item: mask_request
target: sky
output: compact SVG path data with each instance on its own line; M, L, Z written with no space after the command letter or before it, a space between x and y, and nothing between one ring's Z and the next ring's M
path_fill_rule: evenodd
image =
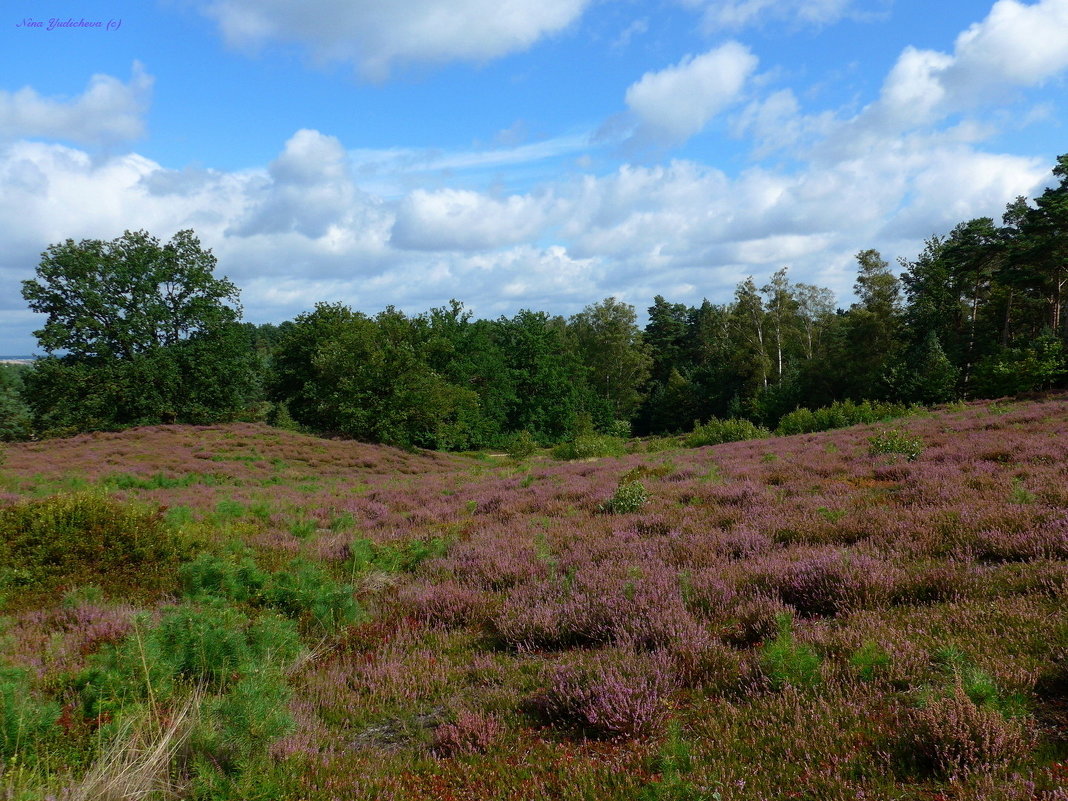
M323 302L342 302L371 315L391 304L413 315L459 298L478 317L510 316L524 307L567 316L610 295L644 311L658 294L675 303L730 302L735 286L751 274L759 285L784 266L791 280L830 287L844 307L851 303L857 251L876 247L890 263L917 257L925 240L975 216L999 219L1008 202L1054 183L1051 167L1068 146L1068 0L648 0L49 0L3 0L0 10L0 355L38 353L32 331L44 323L21 299L21 281L32 279L44 248L66 240L111 239L140 228L163 240L191 227L242 293L245 320L281 323Z

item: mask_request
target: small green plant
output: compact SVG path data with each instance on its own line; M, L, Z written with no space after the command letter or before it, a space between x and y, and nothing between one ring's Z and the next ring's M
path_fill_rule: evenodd
M904 455L909 462L917 459L924 449L924 444L922 438L909 436L907 432L900 429L887 429L868 438L870 455L891 454Z
M1013 482L1013 487L1010 493L1009 499L1010 503L1027 505L1034 504L1037 499L1033 493L1026 489L1021 478L1015 476Z
M239 502L232 499L224 499L219 501L216 505L214 516L219 522L225 522L239 519L244 515L245 507Z
M682 736L681 727L675 719L668 723L668 735L657 756L653 761L653 767L660 776L659 780L646 786L639 796L640 801L718 801L722 798L718 790L702 788L695 785L690 778L694 768L691 744Z
M832 523L836 523L849 513L844 509L835 509L833 510L825 506L822 506L817 508L816 512L827 521Z
M0 758L9 758L17 755L24 760L33 754L40 739L48 735L54 728L60 712L58 705L47 703L43 704L31 697L28 671L0 666Z
M874 681L885 674L890 664L890 658L886 651L875 642L868 641L851 656L849 661L861 679L869 682Z
M389 573L410 572L427 559L443 556L448 549L449 541L441 536L425 540L414 539L396 543L380 544L366 538L359 537L353 540L350 547L349 569L353 575L370 571L377 571Z
M798 689L812 687L820 683L820 658L812 648L795 642L793 635L791 616L781 613L776 618L778 633L774 640L768 643L761 649L760 664L772 687L777 690L789 685Z
M935 650L931 660L941 671L946 679L946 686L942 688L941 693L946 696L958 688L977 706L993 708L1007 717L1017 717L1027 714L1027 703L1023 697L1015 694L1006 695L1001 690L992 676L970 660L964 652L952 645Z
M181 572L183 586L189 597L202 600L223 599L242 604L274 610L294 619L304 621L328 632L360 620L364 614L355 600L352 586L335 582L317 565L298 559L291 562L286 569L270 573L260 569L250 557L225 558L203 553L195 560L183 566Z
M638 481L628 481L619 485L611 498L600 505L600 511L611 514L626 514L636 512L643 508L649 500L649 495L645 485Z
M314 519L303 518L297 519L290 522L288 529L291 535L298 539L306 539L312 536L315 532L317 528L317 523Z

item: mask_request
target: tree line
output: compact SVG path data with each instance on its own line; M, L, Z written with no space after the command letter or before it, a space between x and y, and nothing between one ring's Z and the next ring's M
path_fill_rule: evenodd
M837 309L831 290L792 280L784 267L759 286L752 276L738 285L730 302L687 305L655 296L643 328L633 306L609 297L568 318L530 309L492 320L475 318L458 300L412 317L390 306L372 317L339 303L325 303L280 325L242 323L237 287L214 274L215 258L186 230L164 245L142 230L109 242L70 240L50 247L22 293L32 310L48 315L44 328L34 333L48 355L26 372L0 371L0 437L11 439L160 423L246 419L401 446L459 450L502 447L519 434L549 445L588 431L645 435L688 431L698 419L742 418L770 427L795 408L816 408L847 399L931 404L961 398L992 397L1066 386L1068 330L1068 154L1052 170L1061 182L1031 201L1021 196L1008 205L1000 225L991 218L973 219L929 240L915 260L900 260L900 276L875 249L857 253L856 303Z

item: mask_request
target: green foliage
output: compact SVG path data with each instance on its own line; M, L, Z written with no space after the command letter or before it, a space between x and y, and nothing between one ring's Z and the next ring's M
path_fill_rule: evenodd
M415 539L395 543L380 544L366 538L355 538L350 545L350 555L349 567L354 574L372 571L395 573L412 571L427 559L443 556L448 549L449 543L446 538L436 537L427 540Z
M781 613L776 619L778 627L778 635L774 639L763 646L760 652L760 664L772 687L778 690L787 685L800 689L813 687L820 682L820 658L810 646L800 645L794 641L791 616Z
M890 658L886 651L875 642L868 641L850 657L850 663L854 668L861 679L870 682L876 680L885 673L890 664Z
M1047 329L1032 340L1018 347L1003 347L986 357L975 368L975 392L982 397L995 397L1018 394L1034 390L1047 389L1058 384L1068 373L1068 358L1063 341Z
M972 662L962 650L952 646L937 649L932 656L932 660L948 681L941 694L947 696L953 692L954 688L958 688L977 706L991 708L1008 717L1018 717L1027 714L1027 703L1023 697L1015 694L1004 694L992 676Z
M766 438L771 436L771 432L767 429L757 425L748 420L732 418L723 420L712 418L706 424L695 423L693 432L686 436L684 440L686 446L691 448L737 441Z
M512 458L518 460L526 459L532 455L537 451L539 446L533 435L529 431L523 430L513 435L508 443L507 450L508 455Z
M238 603L273 610L294 619L312 622L321 630L329 632L358 621L364 615L354 597L352 586L336 582L319 566L303 560L293 560L285 570L269 573L259 568L249 556L225 558L209 554L202 554L181 568L182 585L187 595L195 599L224 599Z
M815 410L801 408L784 415L780 420L776 430L777 435L784 436L830 430L861 424L869 424L901 417L915 413L916 408L900 404L867 400L857 403L847 399Z
M599 507L602 512L612 514L626 514L639 511L645 506L649 499L648 491L640 481L631 480L620 483L612 496Z
M626 452L625 441L617 437L599 434L578 435L571 440L560 443L553 449L552 454L555 459L566 460L585 459L623 456Z
M699 787L691 781L690 776L694 769L691 744L683 737L678 721L673 720L668 723L668 735L653 763L653 768L660 776L659 780L645 787L639 796L639 801L719 801L721 795L718 791Z
M192 231L180 231L165 245L141 230L108 242L89 240L52 245L42 256L36 279L23 282L23 295L32 310L47 315L46 324L35 333L45 351L65 350L67 355L39 360L25 378L23 397L32 409L37 431L58 433L170 422L203 423L236 417L256 397L258 365L246 329L236 323L240 315L237 288L225 278L214 278L215 257L201 248Z
M119 644L107 647L91 658L89 666L79 674L75 683L80 692L86 714L93 717L106 713L120 713L128 704L146 701L155 704L171 699L182 686L196 685L216 693L226 693L245 676L267 668L287 665L299 654L301 647L295 624L276 615L265 615L253 620L237 609L222 602L205 600L166 608L154 627L145 616L136 621L134 631Z
M115 500L101 494L79 493L19 502L0 510L0 564L5 582L24 592L42 592L63 584L97 583L110 591L136 587L158 589L170 583L187 546L164 520L162 512Z
M28 365L14 364L0 364L0 441L8 442L29 439L32 433L32 411L23 398L23 376L32 368Z
M924 449L924 444L922 438L910 436L907 432L900 429L887 429L868 438L870 455L890 454L903 455L909 462L917 459Z
M60 712L58 704L42 702L31 694L28 671L0 666L0 758L18 757L23 760L33 755L40 740L53 732Z

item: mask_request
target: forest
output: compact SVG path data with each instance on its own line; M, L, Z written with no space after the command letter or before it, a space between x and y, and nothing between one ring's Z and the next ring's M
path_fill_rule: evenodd
M412 316L390 307L372 316L340 303L325 303L280 325L242 323L238 287L213 273L217 262L189 230L163 244L143 230L109 241L68 241L50 246L22 293L31 309L48 317L36 335L46 355L26 371L7 365L0 374L0 437L12 441L160 423L263 422L319 434L408 447L462 451L507 448L518 440L549 446L589 434L649 436L683 432L712 419L736 419L772 429L789 413L847 401L922 404L1011 395L1066 386L1068 330L1068 153L1053 168L1059 184L1009 203L999 225L991 218L972 219L928 239L922 252L894 268L873 248L856 254L855 303L838 309L831 290L791 280L786 266L759 282L752 276L738 285L730 302L691 306L655 296L642 329L634 306L608 297L567 318L529 309L495 319L476 319L459 301Z

